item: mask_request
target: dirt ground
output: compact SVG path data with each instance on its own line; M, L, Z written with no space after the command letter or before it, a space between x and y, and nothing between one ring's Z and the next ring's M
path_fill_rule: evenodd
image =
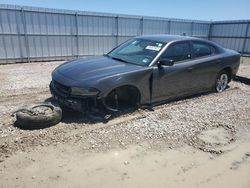
M7 65L0 65L0 187L133 187L205 187L250 188L250 87L249 82L232 81L226 91L222 93L210 93L172 102L155 107L153 111L139 110L125 114L111 120L107 123L93 122L81 114L77 113L64 114L63 120L58 125L45 129L29 131L20 129L13 126L15 118L12 114L15 110L30 103L45 101L51 97L48 88L52 70L63 62L48 62L44 63L38 63ZM238 75L250 79L250 58L242 58Z

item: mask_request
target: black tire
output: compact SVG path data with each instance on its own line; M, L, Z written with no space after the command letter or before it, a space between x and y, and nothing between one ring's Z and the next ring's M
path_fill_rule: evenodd
M226 89L228 84L230 80L230 78L229 73L225 70L224 70L220 72L217 77L215 83L214 90L217 92L222 92Z
M20 128L23 129L29 129L29 130L46 128L57 124L61 121L62 117L62 111L60 107L50 104L46 104L42 103L44 104L38 104L22 109L21 109L16 112L16 120L15 125ZM39 111L39 107L40 109L42 111Z

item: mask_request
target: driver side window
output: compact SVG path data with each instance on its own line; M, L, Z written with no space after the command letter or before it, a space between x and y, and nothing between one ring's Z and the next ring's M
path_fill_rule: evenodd
M164 53L163 53L161 58L168 59L170 59L174 61L175 62L182 61L188 59L190 59L190 56L191 52L189 43L185 42L181 43L178 43L170 45Z

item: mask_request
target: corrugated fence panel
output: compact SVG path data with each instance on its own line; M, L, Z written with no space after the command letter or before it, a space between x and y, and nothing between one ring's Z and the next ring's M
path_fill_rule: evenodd
M241 21L231 21L219 22L215 22L211 24L211 29L212 27L210 39L216 42L219 41L218 43L222 45L223 47L235 50L241 53L246 54L250 54L250 47L248 46L248 42L250 35L249 29L249 25L250 21L243 20Z
M250 37L250 21L248 24L248 30L247 37Z
M217 43L223 47L225 48L232 49L237 51L242 52L243 48L243 45L244 39L232 38L211 38L211 40Z
M0 59L2 59L6 58L7 54L6 56L7 51L6 53L6 48L3 44L5 44L5 42L3 40L4 37L2 36L0 36L0 44L1 44L3 45L0 45Z
M167 34L169 31L169 22L166 20L157 20L147 19L143 19L143 34Z
M222 45L223 47L233 49L241 52L250 54L250 20L217 22L212 22L163 18L151 17L100 13L52 9L31 7L26 7L7 5L0 5L0 63L3 63L31 61L54 60L72 58L76 58L80 56L95 55L100 55L109 51L118 45L134 36L152 34L171 34L193 36L212 40Z
M118 39L118 44L120 44L132 38L133 37L126 36L128 37L123 37L119 36Z
M54 14L47 13L29 12L25 12L25 18L26 22L27 34L40 34L59 35L70 35L75 34L75 29L74 25L75 19L74 21L74 16L70 15Z
M141 27L140 19L132 18L127 18L119 17L118 20L118 35L121 36L134 36L141 35L141 30L140 25Z
M14 10L0 10L0 22L1 26L0 29L0 33L13 34L24 33L24 29L22 23L22 21L21 10L18 11Z
M75 42L76 38L74 37L68 36L66 37L65 38L65 44L63 54L66 54L66 56L73 56L78 55L75 50L77 50L73 47L75 46Z
M208 37L209 33L209 30L210 24L200 23L193 23L193 36L200 37Z
M225 36L236 37L244 37L245 35L246 28L246 24L221 24L219 25L215 24L214 26L213 24L212 36L220 36L227 37Z
M191 35L191 33L192 23L188 22L190 23L187 22L171 21L170 26L170 34L183 35L183 34L187 35Z
M70 36L29 36L28 39L29 47L30 57L43 57L70 56L74 56L75 54L75 46L74 48L75 41L73 41L76 39Z
M245 52L247 52L250 54L250 39L247 39L246 42L245 48ZM247 50L248 50L249 51L247 51Z
M5 36L1 36L1 43L0 47L1 51L0 58L3 59L7 59L22 58L27 56L25 46L24 38L23 36L13 35L3 35Z
M91 16L79 15L78 18L78 34L83 35L116 35L117 32L117 28L115 26L116 22L115 24L116 19L111 17Z
M104 54L108 52L117 45L115 43L115 38L112 36L104 36L106 37L100 36L82 36L80 37L79 38L79 48L80 54L78 55L84 56L91 55Z

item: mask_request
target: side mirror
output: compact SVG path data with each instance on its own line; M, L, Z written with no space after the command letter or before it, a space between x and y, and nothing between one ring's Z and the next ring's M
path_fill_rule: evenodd
M160 59L159 63L161 64L159 65L172 66L174 65L174 60L166 58L161 58L163 59Z

